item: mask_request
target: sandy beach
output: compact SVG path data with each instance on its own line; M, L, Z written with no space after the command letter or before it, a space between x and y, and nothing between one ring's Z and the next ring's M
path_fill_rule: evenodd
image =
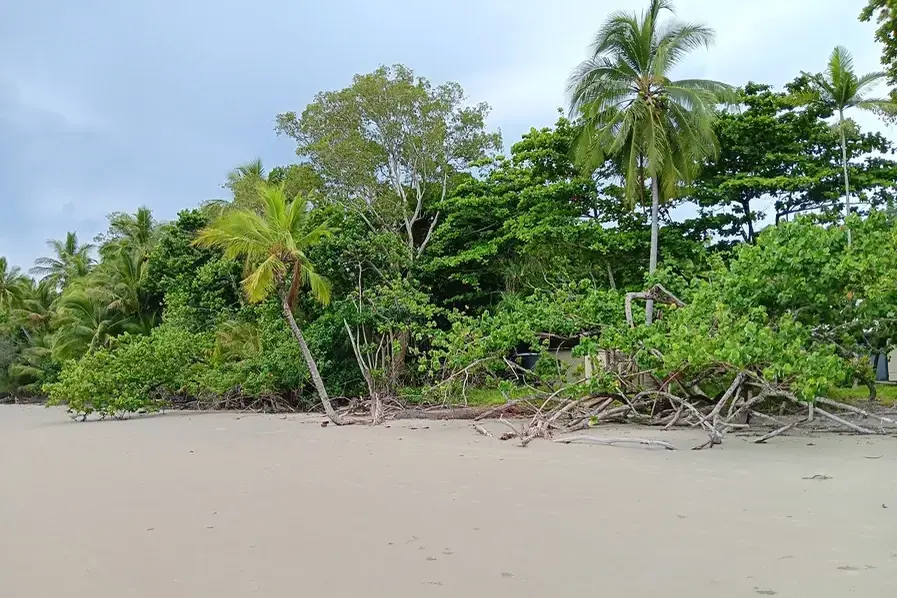
M764 446L731 436L722 449L702 452L556 444L537 439L526 449L476 434L468 423L408 421L380 427L321 428L321 417L180 413L123 421L73 423L62 410L29 406L0 406L0 595L4 598L246 597L347 596L389 597L464 596L651 596L852 596L897 596L897 440L840 436L779 438ZM596 434L656 437L686 448L703 440L701 433L602 428ZM493 422L486 425L498 434L503 428Z

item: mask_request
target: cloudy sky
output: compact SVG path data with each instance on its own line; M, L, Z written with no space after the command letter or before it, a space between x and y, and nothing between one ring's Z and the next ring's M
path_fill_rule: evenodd
M643 7L648 0L458 0L436 3L417 0L127 0L8 0L0 11L0 254L27 268L44 250L44 241L75 229L84 240L103 230L106 213L148 206L162 219L171 219L179 209L222 194L220 185L230 167L260 156L268 167L292 161L294 145L273 133L273 116L287 110L301 111L317 91L346 87L354 73L371 71L380 64L404 63L433 82L460 81L473 101L487 101L494 107L489 125L501 128L507 146L532 126L551 125L564 101L564 81L608 11ZM850 47L862 72L877 69L879 52L871 25L856 22L863 0L677 0L678 17L705 21L716 29L719 40L712 51L696 53L680 74L713 78L739 85L749 80L781 85L803 70L820 71L834 44Z

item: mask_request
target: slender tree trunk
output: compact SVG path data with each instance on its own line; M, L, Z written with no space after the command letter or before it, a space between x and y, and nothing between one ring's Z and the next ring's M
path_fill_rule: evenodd
M657 177L653 175L652 180L652 195L651 218L651 242L649 264L649 274L654 274L657 266L658 252L659 212L659 189ZM649 298L646 302L646 324L651 325L653 321L654 309L654 300Z
M842 161L846 199L845 220L850 216L850 193L848 169L848 164L846 144L846 136L844 128L844 114L842 109L839 113L839 124L842 155ZM852 242L852 235L849 226L847 229L848 243L849 247Z
M310 351L302 333L297 324L293 315L289 302L289 296L286 294L282 294L281 298L283 313L287 320L293 334L299 344L304 358L326 414L331 421L337 425L341 425L346 422L336 413L331 404L325 387L319 372L315 361Z

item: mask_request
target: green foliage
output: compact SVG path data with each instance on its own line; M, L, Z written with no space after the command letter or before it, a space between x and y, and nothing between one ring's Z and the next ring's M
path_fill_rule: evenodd
M501 371L505 369L505 359L514 357L516 351L541 351L550 339L589 338L592 347L599 343L605 331L624 325L623 298L619 293L598 288L588 280L552 289L545 289L528 296L507 295L495 309L474 317L455 312L448 316L452 326L446 331L434 331L428 366L437 379L451 377L474 363L482 362L484 367L480 371Z
M643 15L615 14L599 32L593 54L574 75L574 121L561 117L552 128L531 129L503 156L496 155L501 139L486 128L487 104L469 106L458 83L434 86L400 65L357 76L348 88L319 94L303 112L278 115L277 131L294 139L302 162L266 170L259 159L234 168L223 185L231 196L180 212L172 223L158 223L148 209L113 214L95 249L70 234L32 269L40 284L0 257L0 397L48 394L53 404L67 404L75 416L121 416L177 404L217 408L261 403L313 408L313 388L330 410L328 394L492 404L530 392L572 397L640 390L651 376L675 392L695 383L712 397L742 372L810 400L861 381L872 385L868 356L897 347L897 219L894 202L897 173L890 142L843 119L835 129L827 122L840 108L867 107L861 92L839 105L825 86L859 93L869 78L853 76L843 51L825 77L801 75L780 92L752 82L739 91L740 111L718 111L717 101L730 99L727 86L707 81L674 81L667 75L692 50L711 41L713 32L700 24L660 23L669 1L653 0ZM637 298L634 327L625 322L625 297L660 284L683 301L679 307L657 302L657 321L644 326L647 304ZM557 354L560 346L596 366L589 381L575 382ZM845 154L851 188L861 207L842 221L837 213ZM698 218L676 220L688 201L699 206ZM629 369L596 367L607 355ZM777 224L759 230L772 210ZM885 4L872 0L870 11L883 11Z
M140 411L156 411L166 406L168 397L196 386L197 375L205 363L213 343L211 334L195 334L167 325L154 329L150 336L134 336L126 334L118 339L114 345L93 351L76 361L66 361L57 381L46 386L51 405L66 404L73 416L86 417L94 413L102 417L113 416L121 417Z
M193 241L197 232L209 223L209 219L198 210L186 210L179 213L177 221L162 226L158 241L150 255L141 286L157 305L164 304L165 320L175 322L196 331L205 330L240 305L240 289L241 269L238 262L224 259L218 251L194 247Z
M894 34L897 29L897 0L869 0L860 16L860 20L866 22L876 19L878 26L874 38L883 45L881 60L887 71L889 83L897 90L897 39ZM892 92L892 97L897 98L897 93Z
M801 397L810 400L826 392L830 387L848 380L855 371L851 364L838 356L834 345L815 342L811 329L785 315L778 320L770 320L763 308L754 308L744 313L735 312L719 299L718 283L702 282L692 295L692 302L683 308L670 310L652 326L622 332L615 342L615 347L637 356L640 367L654 371L655 376L663 380L673 377L684 380L703 379L705 384L716 380L719 387L728 384L739 371L751 372L771 382L789 385Z

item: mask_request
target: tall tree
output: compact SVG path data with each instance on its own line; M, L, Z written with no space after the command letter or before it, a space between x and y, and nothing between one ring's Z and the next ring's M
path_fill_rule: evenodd
M198 247L220 248L227 259L246 258L247 274L243 281L243 287L249 302L260 302L273 293L280 299L283 314L298 343L323 406L329 418L337 425L345 423L333 409L315 360L293 315L297 291L304 285L315 299L325 304L330 300L330 287L327 281L317 273L307 254L308 250L331 233L330 228L311 222L307 203L300 198L288 200L281 186L266 185L263 189L261 211L244 208L227 211L198 233L195 243Z
M76 232L68 232L64 241L49 239L46 244L53 250L54 257L41 257L36 260L31 272L35 276L48 279L61 288L66 286L74 280L87 274L95 262L92 255L94 244L79 244Z
M109 216L109 227L108 232L97 239L101 244L100 251L103 256L124 252L136 253L142 261L146 261L149 255L158 239L159 224L154 218L151 211L148 207L143 206L138 208L134 214L119 212L114 213Z
M887 74L883 72L871 72L861 76L855 75L853 57L846 48L839 46L832 51L826 70L823 74L809 75L813 88L823 103L833 107L838 115L838 126L840 134L845 195L845 217L850 215L850 188L848 166L845 111L852 108L889 113L897 112L897 105L886 99L868 97L868 92L886 78ZM851 234L848 228L848 243L851 243Z
M897 102L897 34L897 0L868 0L868 3L860 15L860 21L868 22L875 18L878 24L874 38L883 45L881 64L885 67L888 77L888 81L892 87L891 97Z
M432 212L432 203L445 196L452 176L499 147L501 136L485 131L485 119L489 111L489 105L465 106L464 90L455 82L434 87L426 79L418 77L404 65L379 68L368 75L356 75L351 86L339 91L319 93L300 115L290 111L277 116L277 132L297 140L297 154L307 160L322 178L330 194L363 216L373 230L391 231L403 237L411 262L423 254L440 215Z
M16 306L22 300L28 279L22 275L20 269L14 266L10 267L6 257L0 257L0 308L10 309Z
M626 197L632 202L642 197L646 180L651 178L651 247L648 272L653 274L657 267L659 212L661 197L667 200L676 196L680 184L692 180L700 163L718 150L713 127L717 105L731 96L731 88L720 82L696 79L671 80L671 71L694 49L710 46L714 40L714 30L700 23L660 22L663 11L674 12L670 0L651 0L649 8L640 14L624 12L613 13L598 31L591 47L592 56L577 67L570 79L571 111L582 118L585 126L579 150L585 162L594 164L596 155L613 157L623 164ZM653 302L648 301L646 320L650 324L653 318Z
M58 302L57 329L54 335L53 351L54 357L61 361L80 358L84 354L109 345L114 337L125 330L127 319L123 313L110 305L107 294L102 289L76 288L62 295Z

